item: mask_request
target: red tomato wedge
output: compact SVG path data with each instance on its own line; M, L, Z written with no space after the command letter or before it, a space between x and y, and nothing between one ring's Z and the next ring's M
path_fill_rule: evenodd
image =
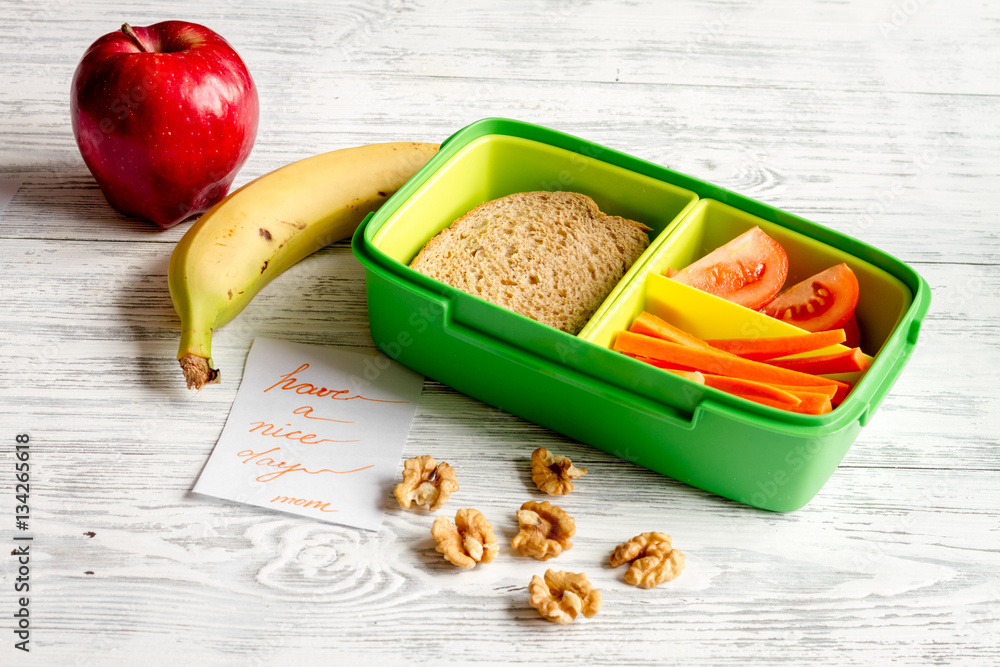
M815 275L793 286L779 295L763 309L766 314L799 327L807 331L814 332L843 328L851 321L855 313L859 295L859 286L855 275L847 265L842 263Z
M845 331L846 339L844 344L848 347L860 347L860 332L855 315L850 318L846 324L842 327Z
M788 273L788 257L781 245L769 237L759 227L755 227L670 276L674 280L755 310L770 302L781 290Z

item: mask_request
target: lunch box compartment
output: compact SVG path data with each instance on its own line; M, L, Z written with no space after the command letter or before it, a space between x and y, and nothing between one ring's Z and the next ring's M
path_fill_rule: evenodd
M423 184L373 235L372 242L382 253L407 266L427 241L464 214L482 203L508 195L521 192L569 190L591 196L603 213L637 220L650 227L651 245L666 228L694 206L698 198L692 191L654 178L640 175L589 154L599 155L601 151L596 149L583 153L514 136L496 135L481 137L464 146Z
M681 269L756 226L782 246L789 258L789 272L785 284L785 289L839 263L847 263L858 279L860 294L856 314L862 338L861 347L864 352L874 355L884 344L911 304L910 290L897 278L866 261L783 226L712 199L702 199L656 241L643 259L642 272L665 275L668 268ZM802 330L789 326L759 326L765 317L722 299L689 288L682 296L684 316L672 323L701 338L725 338L793 335ZM609 348L616 332L628 328L634 318L647 307L645 301L645 279L638 278L619 288L614 300L605 303L580 334L581 337ZM679 288L672 288L671 295L679 299Z

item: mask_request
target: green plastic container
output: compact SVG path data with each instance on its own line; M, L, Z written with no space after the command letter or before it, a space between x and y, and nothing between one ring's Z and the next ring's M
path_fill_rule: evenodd
M464 128L445 141L439 153L396 194L360 226L353 239L353 251L365 268L371 332L377 346L396 361L473 397L675 479L759 508L785 512L801 508L821 489L888 392L912 352L931 297L927 283L906 264L863 243L806 220L691 177L551 129L505 119L485 119ZM657 297L657 275L669 266L680 267L757 224L784 246L790 258L788 285L844 260L857 274L862 292L857 313L864 349L875 361L840 407L823 416L802 415L763 406L670 374L609 349L614 337L642 309L670 308ZM651 243L579 335L572 336L444 285L407 267L426 241L476 205L508 194L537 190L571 190L592 196L604 212L636 219L651 227ZM704 311L717 313L704 324L721 330L752 326L740 318L758 315L693 289L673 305L704 302Z

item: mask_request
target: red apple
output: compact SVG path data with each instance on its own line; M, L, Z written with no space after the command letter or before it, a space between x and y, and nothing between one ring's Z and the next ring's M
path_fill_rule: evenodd
M79 63L72 80L71 113L74 134L83 157L109 203L123 213L148 219L165 229L209 208L227 194L236 174L250 154L258 127L259 105L256 87L242 59L222 37L202 25L180 21L166 21L146 27L123 25L120 31L105 35L92 44Z

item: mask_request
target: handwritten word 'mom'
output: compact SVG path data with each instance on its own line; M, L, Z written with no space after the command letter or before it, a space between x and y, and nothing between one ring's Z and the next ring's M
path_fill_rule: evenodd
M277 496L270 501L272 503L289 504L300 507L317 509L323 512L337 512L340 510L334 509L327 509L329 502L317 500L310 500L285 496Z

